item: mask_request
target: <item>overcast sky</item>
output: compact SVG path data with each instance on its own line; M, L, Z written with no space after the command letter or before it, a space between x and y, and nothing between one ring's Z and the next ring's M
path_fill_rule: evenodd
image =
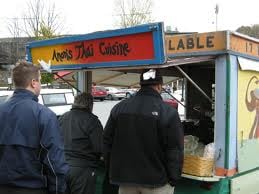
M259 0L153 0L153 9L152 17L155 22L164 21L165 26L169 26L173 29L177 28L180 32L203 32L214 31L216 30L215 13L215 5L219 4L218 21L218 30L234 30L243 25L248 25L259 24ZM95 31L106 30L115 28L115 21L117 17L113 7L115 7L114 0L67 0L48 0L55 3L57 11L64 22L65 29L64 30L64 34L82 34ZM0 23L0 38L11 36L10 32L7 29L7 21L11 18L21 18L26 8L26 4L27 0L1 0Z

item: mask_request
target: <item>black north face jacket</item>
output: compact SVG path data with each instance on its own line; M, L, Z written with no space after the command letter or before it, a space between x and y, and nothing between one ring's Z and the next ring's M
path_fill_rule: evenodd
M182 170L184 142L183 141L183 129L179 117L178 112L168 104L164 103L161 97L156 91L149 87L144 87L133 97L123 101L116 105L112 110L104 130L104 148L106 156L109 156L109 174L111 183L122 185L135 185L151 187L156 187L164 185L169 182L171 185L175 185L176 180L180 178Z

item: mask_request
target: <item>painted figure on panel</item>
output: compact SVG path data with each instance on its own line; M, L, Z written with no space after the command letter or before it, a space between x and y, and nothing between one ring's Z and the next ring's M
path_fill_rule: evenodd
M255 76L253 76L249 81L247 86L246 93L246 106L248 110L248 111L253 112L251 111L256 111L256 113L254 121L252 127L250 131L249 136L250 139L255 138L259 138L259 88L249 89L250 84L252 83L259 84L259 79ZM250 91L250 102L248 99L248 94Z

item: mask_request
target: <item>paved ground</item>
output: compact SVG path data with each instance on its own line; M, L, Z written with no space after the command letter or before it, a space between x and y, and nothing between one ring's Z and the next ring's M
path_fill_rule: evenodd
M108 101L110 100L99 101L95 100L97 101L94 101L93 113L97 115L99 118L103 126L104 127L108 119L110 112L110 111L114 105L121 101L119 101L115 100L117 101Z

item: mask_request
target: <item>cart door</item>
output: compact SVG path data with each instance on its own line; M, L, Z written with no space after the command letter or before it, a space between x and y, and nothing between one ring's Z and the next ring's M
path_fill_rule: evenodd
M259 153L258 155L259 147L259 71L255 70L259 66L259 62L254 61L238 57L238 61L240 66L238 72L238 171L241 172L255 168L259 166Z

